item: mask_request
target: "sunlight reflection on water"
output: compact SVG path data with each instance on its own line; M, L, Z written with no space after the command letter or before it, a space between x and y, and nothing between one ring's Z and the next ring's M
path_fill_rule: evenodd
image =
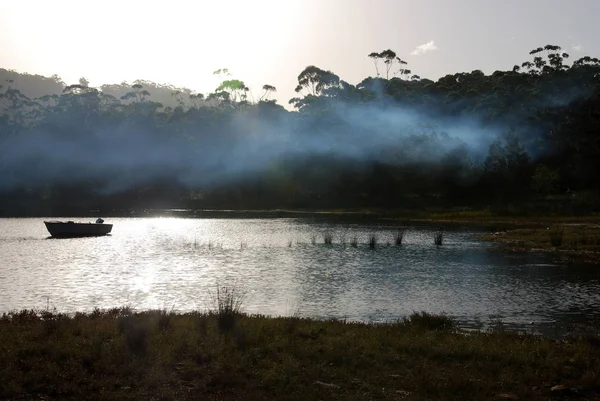
M366 321L381 321L403 317L414 311L445 312L476 328L479 321L489 322L490 317L499 316L504 322L525 325L531 322L585 323L592 317L598 317L600 301L600 284L593 267L556 265L547 256L535 254L506 255L472 238L472 231L446 231L443 245L437 248L433 243L434 228L430 227L407 227L403 246L394 246L394 236L398 229L393 223L357 223L311 219L201 219L171 217L167 218L116 218L112 235L98 238L49 239L42 219L1 219L0 248L0 311L46 307L47 303L61 311L80 311L129 305L137 309L164 308L188 311L212 306L206 293L218 283L237 285L249 293L244 310L251 313L343 318ZM379 245L373 250L367 245L370 234L377 235ZM324 245L324 233L333 233L334 245ZM351 239L357 236L358 247L351 246Z

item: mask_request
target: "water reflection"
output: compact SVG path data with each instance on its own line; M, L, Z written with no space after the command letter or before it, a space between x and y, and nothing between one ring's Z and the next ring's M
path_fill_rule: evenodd
M600 285L594 268L554 263L548 256L533 253L503 254L476 240L468 230L445 230L443 246L433 245L434 227L407 227L402 246L394 246L394 237L400 227L387 223L362 223L313 219L203 219L181 218L113 218L114 229L108 237L49 240L41 219L1 219L0 248L3 263L0 269L0 311L47 306L47 302L62 311L88 310L128 305L139 309L168 307L183 311L211 307L207 291L217 284L236 283L247 291L246 310L251 313L345 318L355 320L383 321L408 315L414 311L445 312L460 319L464 326L475 328L499 321L525 330L553 325L585 324L599 315ZM367 244L368 236L377 235L379 245L373 251ZM333 234L334 244L323 244L325 232ZM358 247L351 246L352 237L358 238Z

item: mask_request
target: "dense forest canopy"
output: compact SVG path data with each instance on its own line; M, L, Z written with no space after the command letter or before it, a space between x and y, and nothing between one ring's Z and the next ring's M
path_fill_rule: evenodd
M600 60L587 56L571 62L559 46L549 45L531 51L529 59L508 70L486 75L478 70L447 75L435 81L418 76L390 49L363 55L374 62L374 75L353 86L333 72L308 65L297 77L296 97L290 100L291 112L271 99L278 89L268 84L252 92L243 81L232 76L226 68L215 72L221 82L212 94L199 94L187 89L141 81L92 88L83 76L76 84L66 85L59 76L45 77L0 69L0 214L62 213L75 210L157 207L240 208L348 208L361 207L406 208L417 206L487 206L497 208L529 204L537 210L583 213L597 210L600 181Z

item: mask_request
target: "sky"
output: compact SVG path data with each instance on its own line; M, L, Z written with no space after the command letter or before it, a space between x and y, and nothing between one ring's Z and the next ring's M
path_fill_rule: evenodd
M392 48L416 75L435 80L443 75L480 69L487 74L530 60L529 50L548 44L560 45L571 57L571 61L586 55L600 57L600 26L595 20L600 14L600 0L364 0L171 0L167 2L124 0L85 1L73 0L0 0L0 68L49 76L57 73L68 84L76 83L80 77L87 77L92 87L141 79L188 88L201 93L210 93L218 86L219 78L212 73L217 69L228 68L232 78L243 80L257 98L264 84L274 85L278 90L276 98L284 106L293 97L298 75L308 64L332 71L352 85L376 74L373 63L367 54Z

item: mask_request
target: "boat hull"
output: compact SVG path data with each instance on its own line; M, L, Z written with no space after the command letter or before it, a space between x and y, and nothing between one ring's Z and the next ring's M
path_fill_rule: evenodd
M45 221L45 226L52 237L63 238L86 237L103 236L109 234L112 229L113 224L86 223L64 222L59 222Z

